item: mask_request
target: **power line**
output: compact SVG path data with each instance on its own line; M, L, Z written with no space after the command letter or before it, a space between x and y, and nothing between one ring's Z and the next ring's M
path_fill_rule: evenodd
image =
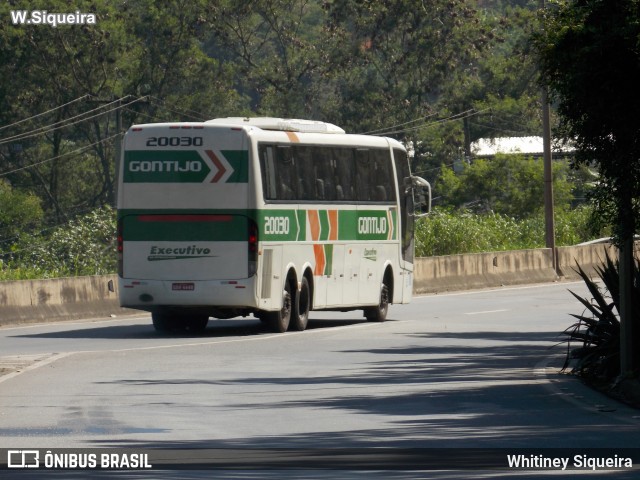
M38 135L61 127L59 126L67 126L63 125L70 120L73 120L77 118L82 117L88 114L102 109L108 105L104 105L82 113L73 117L56 122L43 126L37 128L26 132L2 139L0 139L0 144L7 143L14 140L18 140ZM104 112L99 115L101 115L109 112ZM117 101L111 102L116 104Z
M0 177L4 176L37 166L60 158L77 154L89 149L94 146L108 141L120 135L120 133L117 133L109 137L105 137L105 138L93 143L80 148L73 151L69 152L37 162L11 170L3 172L0 172Z
M418 122L423 121L437 114L433 113L426 116L422 117L418 119L411 120L407 122L399 124L389 127L382 128L362 133L363 135L367 135L378 134L379 132L383 132L389 129L392 129Z
M145 99L145 97L139 97L125 104L121 104L116 107L85 118L71 122L68 121L87 116L85 115L101 110L115 103L121 103L122 99L117 99L112 102L62 121L42 127L40 127L34 130L0 140L0 145L14 141L29 138L51 132L63 128L90 120L97 117L116 111L127 106ZM123 98L129 98L129 96Z
M168 102L160 98L153 96L148 96L149 100L156 102L160 108L163 108L168 111L172 113L176 113L180 115L184 115L185 114L193 118L203 121L207 120L208 118L203 117L201 113L192 110L186 109L181 109L173 110L167 106ZM174 104L170 105L175 108Z
M420 130L437 125L478 115L490 110L489 108L478 111L471 109L437 120L433 122L405 129L393 130L397 127L407 124L422 120L423 119L418 119L402 124L389 127L390 130L378 132L377 135L391 135L411 132Z
M0 131L23 123L48 114L57 110L65 107L74 103L85 99L91 96L90 94L86 94L76 99L66 103L58 106L46 111L18 121L11 124L0 127Z

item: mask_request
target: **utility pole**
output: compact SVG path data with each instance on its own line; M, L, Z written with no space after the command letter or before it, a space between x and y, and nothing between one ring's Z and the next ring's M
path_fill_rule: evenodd
M542 105L543 139L544 177L544 194L545 216L545 243L547 248L551 249L552 260L554 270L558 273L558 266L555 239L554 205L553 192L553 176L551 146L550 115L548 93L546 87L542 87L541 101ZM545 6L545 0L540 0L540 8L544 10Z
M554 270L558 272L555 238L554 203L553 194L553 179L550 124L550 115L547 90L543 86L542 95L543 145L544 167L544 193L545 215L545 243L547 248L551 249Z
M118 187L119 183L120 167L122 159L121 157L122 147L122 124L121 111L120 104L122 99L120 99L118 103L118 107L115 112L116 120L116 135L114 145L114 162L115 166L114 181L114 186L113 190L114 194L114 205L117 205L118 199Z

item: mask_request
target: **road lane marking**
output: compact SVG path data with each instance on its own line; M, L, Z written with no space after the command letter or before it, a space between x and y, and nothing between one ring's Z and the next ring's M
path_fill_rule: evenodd
M20 375L25 372L39 368L50 364L60 359L76 355L89 354L120 353L130 352L180 348L181 347L196 347L245 342L289 338L296 335L300 335L304 332L285 332L262 335L258 335L254 337L243 337L227 339L214 339L190 343L174 343L145 346L139 346L109 349L83 350L70 351L59 353L49 353L33 355L34 359L37 358L27 366L11 371L6 368L5 373L0 374L0 383ZM345 330L355 328L369 327L369 328L381 326L381 324L362 321L359 323L334 327L327 329L322 328L305 330L305 335L333 332L337 330ZM0 357L0 361L4 358L8 359L10 357Z
M507 309L498 309L496 310L479 311L473 312L466 312L463 314L468 315L477 315L502 312L510 311Z
M484 294L490 292L497 292L532 289L540 289L549 287L568 286L578 284L584 284L583 280L568 280L570 281L565 281L549 283L539 283L527 285L504 287L487 287L475 289L446 292L438 292L414 294L412 295L413 300L420 299L430 299L442 297L470 295Z
M9 361L13 358L18 358L22 357L25 358L25 363L17 365L10 372L8 368L6 373L0 375L0 383L15 377L21 374L50 364L58 360L72 355L75 352L67 352L65 353L57 353L33 355L16 355L12 357L3 357L5 361Z

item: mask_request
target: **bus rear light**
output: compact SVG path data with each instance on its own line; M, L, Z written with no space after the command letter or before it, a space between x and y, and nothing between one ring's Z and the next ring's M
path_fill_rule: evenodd
M258 242L259 242L258 228L256 223L252 220L248 220L248 241L247 239L248 247L248 276L251 277L257 273Z
M123 224L122 219L119 219L117 225L117 251L118 273L119 277L123 277L123 255L124 251L123 230Z

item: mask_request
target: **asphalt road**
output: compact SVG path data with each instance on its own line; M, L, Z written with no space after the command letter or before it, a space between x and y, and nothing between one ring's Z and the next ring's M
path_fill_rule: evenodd
M592 391L572 377L558 373L566 353L558 334L573 322L570 313L582 313L582 308L567 290L584 291L580 282L418 297L409 305L392 305L387 323L366 323L358 312L340 313L312 312L309 329L300 333L271 334L256 320L212 321L201 336L157 336L148 316L0 329L0 431L0 449L32 448L51 449L67 448L186 449L211 456L223 451L226 461L235 456L256 465L248 470L227 470L225 478L282 478L282 470L272 466L265 473L260 457L270 453L292 463L292 455L318 470L284 470L297 478L348 478L361 462L385 478L486 478L531 474L514 468L496 472L473 467L475 454L503 452L528 452L544 448L609 448L609 454L623 456L626 448L640 448L640 412ZM413 462L426 456L440 457L444 471L469 461L472 466L461 475L445 471L419 474L406 466L393 469L393 462ZM339 476L324 469L324 462L336 461L336 456L316 458L336 450L365 456L345 459L347 467ZM205 469L167 474L172 478L224 478ZM634 478L638 473L623 467L620 472L596 471L598 478ZM385 460L387 454L405 457ZM151 478L134 472L133 478ZM418 460L415 471L425 466Z

